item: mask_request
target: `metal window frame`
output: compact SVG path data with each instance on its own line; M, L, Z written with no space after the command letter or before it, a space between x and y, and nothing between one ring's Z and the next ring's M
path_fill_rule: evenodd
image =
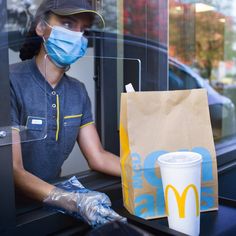
M0 196L0 234L7 232L16 224L15 204L14 187L13 175L12 154L12 148L11 144L6 146L0 147L0 189L1 187ZM6 0L2 0L0 3L0 14L1 18L0 31L0 72L0 86L1 90L0 95L0 127L10 126L10 94L9 75L8 44L8 37L6 32L4 32L4 26L7 19L7 9Z

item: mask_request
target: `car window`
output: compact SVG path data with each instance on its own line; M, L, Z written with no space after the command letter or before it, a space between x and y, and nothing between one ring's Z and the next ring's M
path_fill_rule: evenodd
M200 87L197 82L197 78L194 77L189 74L178 67L174 65L169 64L169 89L172 90L189 89L193 89L200 88Z

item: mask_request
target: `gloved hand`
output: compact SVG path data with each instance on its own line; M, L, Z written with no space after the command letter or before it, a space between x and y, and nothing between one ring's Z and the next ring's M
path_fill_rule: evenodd
M66 181L53 189L49 195L44 201L45 204L63 213L66 213L80 219L82 219L89 224L94 227L107 223L111 221L121 221L125 222L127 219L119 215L114 211L110 208L111 204L109 197L106 194L95 191L88 190L78 181L76 177L73 177L67 181Z

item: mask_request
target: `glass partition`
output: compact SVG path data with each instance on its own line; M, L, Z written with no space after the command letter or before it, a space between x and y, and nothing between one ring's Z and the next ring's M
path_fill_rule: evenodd
M94 79L98 80L102 79L95 74L94 65L98 61L102 64L104 69L110 71L108 79L117 86L116 97L112 96L106 98L110 107L114 107L117 109L115 114L109 114L111 122L116 122L115 130L117 135L119 131L119 108L118 103L121 93L125 91L125 85L131 82L136 91L139 91L141 86L141 64L140 60L131 58L111 58L91 56L85 56L71 66L58 84L49 95L46 87L48 112L46 117L47 129L47 137L43 140L33 141L21 144L22 157L25 169L37 176L47 181L54 182L60 177L77 174L81 169L86 157L80 151L76 149L75 153L76 157L70 160L69 168L65 171L63 165L64 161L68 159L74 147L78 146L77 141L79 134L83 128L91 123L96 123L96 119L94 116L96 108L93 99L95 99L95 91L90 88L91 82L94 83ZM31 203L25 198L21 199L22 195L17 195L17 204L19 207L18 213L21 214L26 212L30 208L24 207L26 203ZM45 59L45 78L49 78L48 71L48 64L47 60L54 55L48 53ZM19 144L13 143L13 149L19 152ZM118 73L117 69L122 67L128 73ZM55 108L51 107L51 98L55 100ZM85 93L89 93L89 100L84 100ZM92 118L87 118L90 114L90 108L92 112ZM55 159L53 167L50 159ZM55 113L55 119L50 115ZM39 170L44 166L43 172ZM113 89L109 93L114 94ZM111 88L106 87L107 91ZM86 84L86 88L82 87ZM84 106L88 107L85 110ZM52 92L55 91L54 96ZM61 166L63 171L61 173Z
M82 82L85 86L90 99L92 115L97 129L99 131L99 125L101 124L108 129L110 129L109 134L106 138L113 140L115 136L117 142L119 139L119 124L120 102L120 97L122 92L125 92L125 85L131 83L136 91L140 91L141 85L141 69L142 65L140 59L128 58L123 58L101 57L95 56L93 50L89 49L84 57L75 62L66 73L70 77ZM68 152L70 155L63 165L61 175L63 176L76 173L85 170L89 169L87 162L80 150L77 143L71 142L69 140L79 134L80 126L79 124L82 120L83 116L77 109L80 103L73 91L71 92L65 90L64 94L59 94L58 99L61 114L59 121L60 125L58 132L58 138L64 140L65 138L68 146ZM97 92L108 93L104 98L106 101L106 105L100 103ZM97 114L103 110L109 121L105 123ZM99 133L104 146L104 132ZM105 88L101 88L103 83ZM113 145L119 145L118 142Z

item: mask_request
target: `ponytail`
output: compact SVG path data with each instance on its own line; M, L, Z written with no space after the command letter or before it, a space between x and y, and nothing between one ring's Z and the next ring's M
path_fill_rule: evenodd
M27 33L25 41L21 49L20 50L20 55L19 55L22 61L33 58L33 57L39 53L42 41L42 38L38 36L35 30L35 24L33 24L33 27L31 27L30 31Z
M47 12L43 15L45 16L37 17L32 23L30 29L27 34L25 40L25 41L20 50L20 54L19 57L20 57L22 61L29 59L31 59L39 53L43 39L39 36L37 35L36 31L36 27L38 23L41 19L48 19L50 15L50 12Z

